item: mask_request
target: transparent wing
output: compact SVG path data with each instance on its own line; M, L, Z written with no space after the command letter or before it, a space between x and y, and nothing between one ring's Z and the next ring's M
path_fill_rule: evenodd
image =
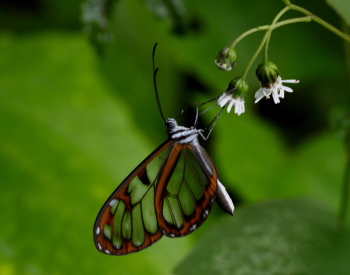
M161 238L163 235L159 229L155 205L155 195L158 178L168 154L171 147L174 142L170 140L161 145L134 170L121 184L113 193L103 206L95 222L94 229L94 239L95 245L100 252L113 255L122 255L139 251L149 246Z
M113 255L123 255L139 251L151 245L158 240L165 234L170 237L178 237L187 235L199 227L207 218L214 204L218 187L218 181L217 170L211 159L197 141L190 144L180 144L170 140L161 145L132 172L113 193L103 206L95 222L94 231L94 239L96 248L103 253Z
M213 206L216 197L217 183L217 171L215 166L210 158L202 147L197 142L187 145L174 143L168 156L157 186L156 197L156 209L158 216L158 222L161 229L162 233L170 237L177 237L184 236L192 232L202 224L208 216Z

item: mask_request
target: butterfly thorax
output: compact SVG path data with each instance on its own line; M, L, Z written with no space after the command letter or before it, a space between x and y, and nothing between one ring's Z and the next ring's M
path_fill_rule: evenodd
M192 127L190 128L178 125L176 120L173 118L168 118L166 121L166 125L168 134L170 139L175 140L179 143L184 144L189 144L196 140L198 136L203 130Z

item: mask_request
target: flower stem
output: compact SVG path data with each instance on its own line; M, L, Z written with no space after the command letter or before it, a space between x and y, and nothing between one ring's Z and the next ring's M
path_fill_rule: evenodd
M289 19L282 21L271 26L270 29L271 30L278 28L282 26L291 24L295 23L308 22L312 21L312 16L303 16L305 17L301 17L290 19Z
M255 32L267 30L269 29L270 25L264 25L262 26L261 26L251 29L247 31L242 34L232 42L229 46L230 48L234 48L242 39L251 34Z
M313 21L317 22L318 23L326 28L335 34L342 38L349 43L350 43L350 35L342 32L333 26L322 19L316 16L313 16Z
M287 5L291 5L291 2L288 0L281 0Z
M245 32L230 44L230 48L234 48L242 39L251 34L258 31L266 31L266 32L258 48L250 60L242 75L242 79L245 79L250 68L253 63L265 45L263 60L265 63L268 59L268 48L272 31L275 29L285 25L296 23L314 21L332 32L342 38L347 42L350 43L350 35L343 32L333 26L322 19L303 8L293 4L288 0L282 0L287 6L279 12L274 19L271 25L266 25L257 27L252 29ZM277 21L289 10L293 10L297 11L306 15L307 16L302 17L284 20L277 23Z
M244 80L245 80L249 70L251 66L259 54L268 38L271 32L267 31L264 36L258 48L250 60L245 69L243 73L241 78Z
M281 21L278 23L271 25L265 25L254 28L247 31L242 34L232 42L229 46L231 48L235 48L236 45L244 38L253 33L260 31L264 31L273 30L282 26L294 23L307 22L309 22L313 19L309 16L304 16L306 17L302 17L291 19Z
M306 15L311 17L313 21L314 21L327 29L337 35L342 38L349 43L350 43L350 35L343 32L336 28L335 27L324 20L313 14L309 11L301 7L290 3L290 1L285 1L283 0L286 4L291 10L294 10L302 13ZM289 2L289 4L288 4L285 2Z
M251 66L259 54L265 44L269 38L271 34L271 31L277 28L288 24L304 22L309 22L312 20L310 16L307 16L303 17L291 19L288 19L272 25L267 28L267 31L260 44L258 48L250 60L242 75L242 79L245 79L248 72ZM267 55L267 52L264 53ZM267 56L264 57L267 58ZM264 60L265 61L268 59Z
M267 62L268 58L268 49L271 36L272 31L271 27L268 32L269 32L269 34L267 40L265 44L265 50L263 60L265 62ZM278 13L274 19L271 25L277 24L276 23L290 8L287 6Z

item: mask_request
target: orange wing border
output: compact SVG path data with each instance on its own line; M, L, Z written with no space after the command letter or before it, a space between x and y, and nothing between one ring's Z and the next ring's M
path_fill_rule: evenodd
M111 213L111 208L110 203L115 199L122 199L126 205L126 206L130 211L132 208L131 201L127 191L129 183L137 176L143 176L146 170L147 165L166 149L172 146L174 142L173 140L169 139L162 144L147 157L129 174L109 197L104 204L96 218L93 231L93 235L95 246L100 252L111 255L124 255L139 251L148 247L160 239L163 235L159 228L159 223L158 225L158 229L156 233L152 234L145 232L145 240L143 244L138 247L132 244L132 241L123 239L123 244L121 249L117 249L107 237L103 234L102 230L106 224L109 224L113 217ZM164 166L164 161L160 169Z

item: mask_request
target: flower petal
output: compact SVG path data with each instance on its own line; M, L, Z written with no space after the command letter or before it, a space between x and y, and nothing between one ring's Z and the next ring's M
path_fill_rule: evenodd
M276 90L273 90L272 95L273 99L275 103L276 104L280 103L279 96Z
M261 88L255 93L255 96L254 96L256 100L255 99L255 103L256 103L262 99L265 95L264 90L265 89Z
M232 95L225 92L219 97L218 101L218 105L219 103L220 107L224 107L228 102L232 100Z
M285 83L295 83L293 84L299 83L299 80L291 79L289 80L283 80L280 82Z
M278 97L280 98L284 98L284 89L282 88L280 88L278 93Z
M235 109L235 113L238 115L240 115L245 112L245 104L244 106L245 101L242 99L238 99L236 102Z
M233 105L235 104L233 103L235 103L233 99L232 99L227 108L227 112L230 113L231 110Z
M282 83L299 83L299 80L292 79L286 80L282 80L281 76L278 76L275 82L268 87L262 87L256 92L255 97L256 98L255 103L256 103L261 100L264 94L267 100L268 98L269 100L271 93L273 98L275 104L281 103L280 102L280 98L284 98L285 92L293 93L292 92L294 91L290 87L284 86L283 87Z
M291 88L286 86L282 86L282 90L286 91L287 92L291 92L289 93L293 92L293 88L292 90Z

